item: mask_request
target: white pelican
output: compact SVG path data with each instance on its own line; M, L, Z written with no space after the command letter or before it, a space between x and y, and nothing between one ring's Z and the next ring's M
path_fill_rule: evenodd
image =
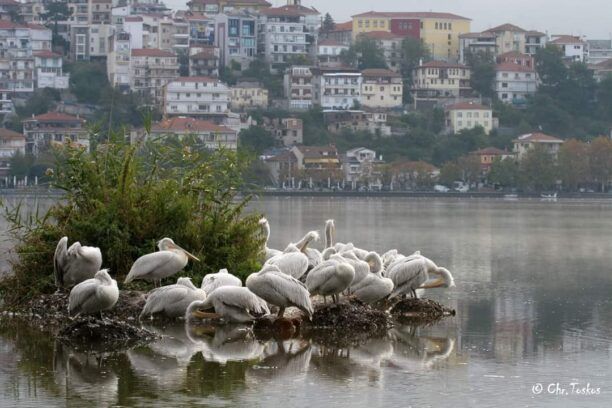
M348 288L353 280L355 275L355 269L341 256L338 254L331 256L329 260L323 262L310 271L306 279L306 286L312 295L318 294L324 297L331 296L333 300L337 302L337 295Z
M54 256L54 261L55 283L58 289L65 286L69 287L91 278L100 270L102 263L102 257L100 249L95 247L82 246L79 242L73 243L69 248L67 247L68 237L62 237L57 245Z
M387 275L393 282L395 287L389 298L393 298L401 295L405 295L411 293L413 297L417 297L416 290L443 287L455 287L453 278L450 272L446 268L438 267L434 262L427 258L420 255L413 255L395 262L391 265ZM430 275L435 275L437 278L431 280Z
M381 258L383 263L383 267L386 271L390 265L397 257L402 255L399 254L397 249L391 249L384 253Z
M264 262L273 257L282 253L282 251L275 249L268 248L268 243L270 235L270 226L268 220L265 218L260 218L259 223L261 230L261 234L265 237L265 241L263 250Z
M366 257L366 261L371 266L371 271L359 284L356 288L352 288L354 296L358 299L366 303L373 303L386 297L393 291L394 285L393 281L390 279L382 276L383 267L381 257L376 253L371 251Z
M192 282L190 278L182 277L178 279L176 284L164 286L150 291L147 297L145 305L140 315L140 319L157 314L162 314L167 317L171 318L184 317L188 306L195 300L206 300L206 291L197 288Z
M246 286L255 294L269 303L279 307L278 317L283 317L284 311L286 307L294 306L298 308L308 315L308 318L312 317L313 309L310 299L310 295L304 284L295 278L284 273L275 265L264 265L263 269L259 272L249 275L246 281Z
M169 238L164 238L157 243L159 251L142 256L135 261L124 282L126 284L136 279L142 279L156 282L160 284L162 279L173 275L182 270L188 264L188 258L198 261L200 260L176 244Z
M290 244L283 253L275 256L266 261L265 265L274 265L278 267L281 272L298 279L308 271L308 257L303 253L300 250L295 244Z
M203 279L201 285L201 289L205 291L208 295L216 289L223 286L235 286L239 287L242 286L242 281L237 277L229 273L227 269L221 269L218 273L214 273L206 275Z
M355 247L353 243L343 243L335 242L335 234L336 230L334 221L335 220L331 219L326 221L325 228L325 244L326 248L333 247L338 253L348 251L353 251L355 255L361 260L364 260L368 253L368 251Z
M319 235L317 231L310 231L299 241L295 245L299 250L307 256L308 260L308 269L311 269L317 265L322 261L322 255L320 251L315 248L310 248L309 246L311 243L319 240Z
M84 281L74 286L69 295L69 303L68 307L70 316L78 316L82 314L91 314L100 313L103 311L111 309L116 303L119 297L119 292L117 282L109 276L107 268L97 272L93 278Z
M355 272L353 280L349 288L349 292L352 292L354 286L357 286L361 281L367 277L370 272L370 265L365 261L360 260L355 254L352 250L340 252L340 256L348 263L352 266Z
M335 231L335 227L334 220L330 219L325 222L325 249L334 247Z
M269 309L265 301L257 296L246 287L228 286L222 286L210 293L205 301L195 301L191 303L187 309L186 316L186 320L196 319L217 318L219 317L228 322L235 323L244 323L252 321L256 318L270 313ZM207 311L214 308L215 314L207 312Z

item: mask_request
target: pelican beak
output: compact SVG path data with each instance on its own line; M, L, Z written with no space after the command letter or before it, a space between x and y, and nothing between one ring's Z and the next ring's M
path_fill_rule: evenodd
M425 284L419 287L419 289L427 289L436 288L444 286L445 283L443 279L437 279L433 281L431 282L433 283Z
M195 309L197 310L192 311L192 316L199 319L208 319L219 318L222 316L216 313L212 313L206 312L199 310Z
M201 262L200 261L200 259L195 256L181 247L175 244L174 243L175 248L184 252L188 257L189 258L195 261Z

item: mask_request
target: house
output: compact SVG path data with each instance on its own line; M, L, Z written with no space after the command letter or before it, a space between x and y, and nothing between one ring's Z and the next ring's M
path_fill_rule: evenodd
M250 64L257 56L257 15L245 10L238 10L234 11L226 11L215 16L215 45L220 49L220 58L221 66L229 66L233 62L239 64L242 69L247 69Z
M342 44L349 46L352 42L352 28L353 24L351 20L347 22L335 24L335 28L333 30L325 31L321 29L319 32L319 40L333 40Z
M459 35L460 53L459 62L463 64L467 63L468 54L487 54L493 57L497 54L497 42L495 33L486 31L484 32L467 33Z
M292 147L290 146L298 145L303 143L303 120L296 118L270 118L264 117L263 127L274 136L277 141L281 142L283 146Z
M547 43L547 34L543 33L536 30L530 30L525 33L525 48L524 53L533 56L535 56L538 50L545 47Z
M456 134L462 130L475 128L479 126L483 128L486 134L489 134L493 128L493 123L492 108L484 106L480 104L468 102L462 102L447 106L445 109L446 119L446 126L449 131Z
M564 60L570 62L584 62L588 56L588 45L586 41L577 36L565 35L553 35L548 43L558 47L562 51Z
M189 47L189 76L198 76L217 77L219 76L220 56L220 52L219 48L211 45L201 45L197 46Z
M440 61L430 61L432 62L422 63L414 69L413 75L412 94L415 101L415 106L422 102L428 101L436 103L464 97L468 97L473 93L470 83L471 70L467 66L460 64L456 64Z
M162 104L164 95L164 86L179 76L179 67L177 57L173 52L157 49L131 49L130 72L130 87L132 91L144 96L148 97L156 104Z
M360 35L375 41L380 49L382 49L385 62L390 70L399 73L401 69L401 64L403 60L402 43L406 36L404 36L385 31L369 31Z
M391 127L387 125L387 113L384 111L368 110L370 111L358 110L323 110L324 122L328 131L335 134L340 133L345 130L349 130L353 132L369 132L374 135L383 136L391 136Z
M403 107L403 81L401 75L390 70L384 69L367 69L362 71L362 77L361 102L362 106L370 108L389 109L395 109Z
M23 130L26 141L25 147L28 154L38 155L42 152L48 150L51 145L55 143L62 143L71 142L81 146L89 151L89 134L85 126L85 120L79 117L57 112L49 112L41 115L34 115L30 118L23 121Z
M358 105L361 101L362 79L362 74L357 70L349 68L339 68L337 69L321 69L319 81L320 99L320 104L323 109L350 109Z
M522 159L528 151L536 146L541 146L551 155L556 158L560 148L564 141L558 138L539 132L523 134L513 141L514 147L513 151L517 156L518 160Z
M470 154L478 157L481 167L482 173L487 173L490 171L491 167L495 160L504 160L508 158L514 159L515 155L513 153L493 147L487 147L475 151Z
M245 110L259 108L264 109L268 107L268 89L264 88L261 83L254 81L249 82L247 81L241 81L229 89L231 89L230 104L232 109L237 110Z
M547 40L546 34L533 30L527 30L512 24L503 24L479 33L468 33L460 35L460 62L465 63L466 59L468 53L477 53L482 52L487 53L494 57L513 52L534 56L538 49L545 47Z
M342 169L342 164L337 149L333 144L328 146L294 146L291 149L297 160L297 168L306 179L310 179L318 183L322 183L339 182L343 180L344 176Z
M167 137L175 137L179 139L187 137L194 137L197 141L199 145L211 150L216 150L221 148L231 150L236 150L238 143L238 134L236 131L224 126L220 126L210 121L181 116L166 119L153 124L149 136L142 129L132 133L132 142L139 139L150 137L154 138Z
M589 68L593 71L594 77L598 82L612 75L612 58L609 59L605 60L596 64L589 64Z
M433 58L437 60L455 61L459 60L459 35L470 32L471 19L449 13L427 12L380 12L371 11L353 16L353 39L357 38L359 34L372 31L384 31L404 37L408 36L421 39L429 49Z
M63 74L63 63L62 56L48 50L44 50L33 53L36 84L37 88L69 89L69 74Z
M293 151L289 149L285 149L280 152L279 153L263 159L264 163L268 169L270 174L270 177L274 185L280 187L280 186L289 185L299 174L298 161Z
M505 62L496 65L496 75L494 83L494 89L497 94L499 100L505 103L517 105L524 105L527 98L536 92L538 85L537 74L535 68L510 62Z
M348 150L342 157L342 165L344 173L344 181L352 184L353 188L357 187L358 183L369 187L382 188L382 174L380 170L380 164L382 164L382 160L378 159L375 151L363 147L359 147Z
M234 10L245 10L251 12L257 12L263 9L271 7L271 3L265 0L190 0L187 5L191 11L205 13L211 15L213 15L227 11Z
M340 57L342 52L348 52L349 46L336 40L328 39L320 40L317 46L318 48L317 57L319 66L326 67L339 67L343 65Z
M107 74L109 82L112 86L123 92L130 90L131 78L130 64L131 56L130 33L123 31L117 31L111 38L109 44L109 53L107 59Z
M499 64L510 63L532 68L535 68L535 61L533 55L526 54L516 51L510 51L497 56L496 61Z
M21 10L21 3L17 1L13 0L0 0L0 20L11 21L13 16L18 14Z
M210 119L219 123L228 115L231 91L228 86L216 78L204 77L180 77L169 81L164 87L163 94L163 111L165 115L175 116L176 115Z
M18 154L25 155L25 137L24 135L5 128L0 128L0 177L5 177L9 175L11 158Z
M609 40L587 40L588 58L588 63L594 65L598 64L607 60L612 59L612 40L608 39Z
M288 0L288 4L284 6L264 9L260 11L259 30L258 38L259 44L258 49L264 56L266 61L271 64L271 69L275 71L299 58L307 60L315 56L318 32L321 24L320 14L316 9L302 6L299 0Z
M288 68L284 76L284 88L285 96L288 102L288 108L292 110L309 110L313 105L314 101L318 101L318 96L315 92L316 88L315 81L314 69L307 66L293 66Z
M525 35L527 31L513 24L506 23L486 30L486 31L494 34L496 41L496 55L514 51L519 52L524 52L525 49L526 39Z

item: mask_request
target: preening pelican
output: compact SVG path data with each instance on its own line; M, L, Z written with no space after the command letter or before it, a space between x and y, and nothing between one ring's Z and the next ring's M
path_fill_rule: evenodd
M383 266L384 270L388 270L388 268L393 261L399 256L400 256L397 249L391 249L393 250L389 250L383 254L381 258L383 263Z
M78 316L84 314L91 314L100 313L103 311L111 309L116 303L119 297L119 290L116 281L109 276L107 268L97 272L93 278L84 281L74 286L69 295L69 303L68 307L70 316Z
M332 247L339 253L347 251L353 251L355 255L359 260L364 260L368 253L368 251L356 247L351 243L343 243L335 242L335 233L336 231L334 219L326 220L325 229L325 234L326 248Z
M300 250L296 245L290 244L283 253L275 256L266 261L265 265L276 265L280 270L282 272L297 279L304 275L308 269L308 257L303 253Z
M329 260L323 262L309 272L306 281L306 286L312 295L331 296L334 301L337 301L337 295L348 288L355 276L355 269L341 256L337 254L331 256Z
M367 263L371 266L371 272L360 282L358 287L352 288L354 296L358 299L366 303L373 303L386 297L393 291L394 285L393 281L390 279L382 276L382 261L379 255L374 252L370 252L366 258Z
M309 247L310 244L319 240L319 235L317 231L310 231L299 241L295 245L299 250L307 256L308 260L308 271L322 262L322 257L321 252L314 248Z
M191 303L197 300L205 300L207 295L205 291L196 287L192 282L190 278L182 277L178 279L176 284L164 286L153 290L148 294L146 303L140 315L140 319L157 314L161 314L170 318L184 317L187 309Z
M335 231L335 227L334 220L330 219L325 222L325 249L334 247Z
M340 254L345 262L349 263L353 268L355 272L354 277L349 288L349 292L352 292L354 286L357 286L370 272L370 265L365 261L360 260L354 253L351 249L348 251L344 251Z
M201 288L203 290L208 294L212 293L216 289L223 286L233 286L242 287L242 281L237 277L229 273L227 269L222 269L217 273L209 274L204 277L202 281Z
M258 297L246 287L228 286L223 286L216 289L208 295L207 299L203 301L196 301L190 304L186 313L186 318L188 321L194 318L198 319L202 319L214 317L220 317L227 322L236 323L245 323L270 313L269 309L265 301ZM210 309L214 309L215 315L208 312Z
M394 262L390 267L387 277L393 281L395 287L389 298L392 298L410 293L413 297L417 297L416 293L416 289L425 289L441 287L455 287L453 278L451 274L446 268L438 267L434 262L427 258L420 255L413 255ZM431 279L431 275L435 275L436 279Z
M282 253L282 251L275 249L268 248L268 243L270 235L270 226L268 220L265 218L260 218L259 223L261 230L261 234L265 237L265 241L263 251L264 262L273 257Z
M131 269L124 282L126 284L136 279L140 279L152 281L161 284L162 279L173 275L182 270L187 264L189 258L199 262L199 259L176 244L169 238L164 238L157 243L159 251L142 256L135 261Z
M100 249L95 247L81 246L80 242L75 242L68 248L68 237L62 237L56 247L54 258L55 283L58 288L65 287L69 287L91 278L100 270L102 263L102 257Z
M284 311L286 307L295 306L307 314L308 318L312 317L313 307L310 300L310 295L304 284L295 278L284 273L275 265L264 265L263 269L259 272L251 274L246 281L246 286L255 294L269 303L279 307L278 317L283 317Z

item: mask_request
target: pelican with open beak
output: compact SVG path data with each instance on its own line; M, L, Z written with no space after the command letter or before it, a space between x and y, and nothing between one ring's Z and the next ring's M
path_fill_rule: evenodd
M124 282L126 284L136 279L154 281L159 287L162 279L171 276L184 269L190 259L196 261L200 260L189 252L182 248L169 238L164 238L157 243L159 251L142 256L135 261L131 269Z

